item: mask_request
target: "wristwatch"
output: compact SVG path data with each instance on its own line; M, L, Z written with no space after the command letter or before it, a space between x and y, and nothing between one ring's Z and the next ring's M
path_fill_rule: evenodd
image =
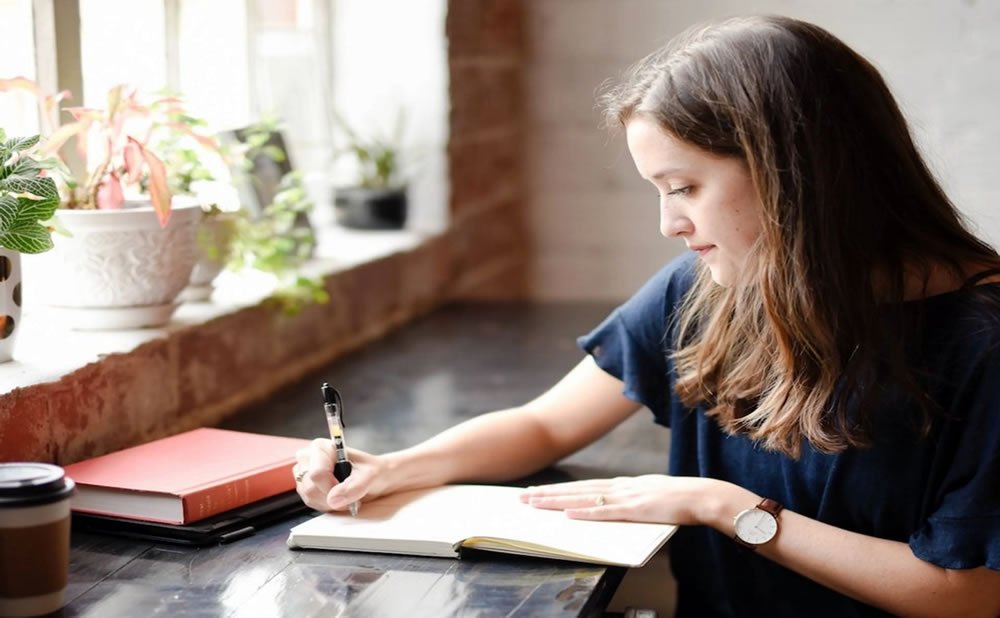
M755 507L743 511L737 514L734 519L734 540L752 550L772 540L778 532L778 515L783 508L781 504L774 500L765 498Z

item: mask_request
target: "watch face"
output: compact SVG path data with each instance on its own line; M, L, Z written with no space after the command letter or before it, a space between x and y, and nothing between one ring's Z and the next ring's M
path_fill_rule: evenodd
M753 508L739 514L735 520L735 532L739 539L749 544L758 545L770 541L775 535L777 531L777 522L773 515L758 508Z

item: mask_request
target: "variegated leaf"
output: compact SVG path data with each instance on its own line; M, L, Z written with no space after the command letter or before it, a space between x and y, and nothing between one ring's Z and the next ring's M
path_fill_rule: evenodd
M0 245L21 253L41 253L54 247L49 230L36 222L31 222L17 225L4 233L0 233Z
M13 225L17 218L17 213L19 205L17 198L11 195L2 195L0 198L0 233L8 229Z
M18 176L6 178L0 186L0 189L5 189L12 192L19 193L25 193L45 199L59 199L57 187L51 178L41 178L37 177L29 178L19 177Z
M27 197L18 197L18 201L16 221L45 221L53 216L58 205L58 200L53 200L48 198L42 199L34 199Z
M25 150L34 146L40 142L40 135L35 135L33 136L18 138L14 138L5 141L0 145L0 149L7 149L13 152L17 152Z
M0 179L10 176L19 176L36 177L42 168L38 161L30 157L23 157L10 166L5 166L5 170L0 170Z

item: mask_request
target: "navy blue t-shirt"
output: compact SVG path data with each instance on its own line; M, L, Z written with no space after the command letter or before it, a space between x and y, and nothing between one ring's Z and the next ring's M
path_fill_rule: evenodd
M805 446L799 460L765 450L746 437L727 435L703 408L688 409L673 395L674 367L668 356L675 341L671 316L694 281L696 257L689 252L667 265L597 328L577 341L602 369L624 382L624 395L650 408L657 423L671 428L670 475L719 478L778 501L795 512L841 528L871 536L908 543L916 557L945 568L960 569L985 566L1000 571L1000 318L994 306L974 300L981 294L1000 302L1000 284L987 284L906 303L908 310L921 310L923 318L922 342L913 359L923 380L921 385L940 408L928 437L921 439L913 429L914 406L898 401L879 407L873 445L827 455ZM884 616L884 612L849 599L740 546L730 538L708 527L693 526L680 529L669 543L672 568L679 585L678 616L750 615L789 616Z

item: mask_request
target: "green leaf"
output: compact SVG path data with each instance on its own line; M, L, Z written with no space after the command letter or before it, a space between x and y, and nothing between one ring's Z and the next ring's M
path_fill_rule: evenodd
M51 178L12 176L0 183L0 191L4 190L16 193L25 193L45 199L59 199L58 190L54 182Z
M0 233L2 233L12 226L13 226L17 218L18 204L18 199L11 195L0 195Z
M19 152L30 148L38 144L40 140L40 136L38 135L21 138L14 138L7 140L0 144L0 148L7 149L13 152Z
M20 223L5 233L0 233L0 245L12 250L28 254L39 253L49 250L54 246L48 229L36 222Z
M5 166L5 170L0 173L0 178L4 178L8 176L18 176L37 177L39 172L42 168L40 162L30 157L23 157L16 161L13 166Z
M17 198L18 204L17 221L30 221L35 222L48 220L53 216L55 211L58 206L58 200L46 199L36 199L29 197L22 196Z
M24 253L36 253L50 249L52 245L49 229L38 221L50 220L59 204L58 188L51 177L37 177L41 165L28 156L13 164L4 168L5 178L0 179L0 245ZM19 149L32 147L38 140L22 139L12 146L13 140L5 142L4 146Z

